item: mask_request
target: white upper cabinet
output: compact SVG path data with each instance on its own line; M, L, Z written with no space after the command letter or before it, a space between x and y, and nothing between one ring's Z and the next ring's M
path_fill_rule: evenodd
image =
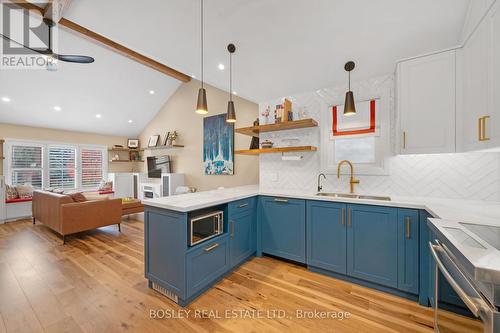
M489 63L490 36L488 22L485 20L480 24L464 46L462 50L462 98L458 100L460 104L460 122L462 126L457 133L462 142L462 147L464 151L478 150L486 148L486 143L483 139L483 126L488 117Z
M491 43L490 52L490 72L489 107L488 114L490 118L488 118L484 121L485 129L484 128L485 137L491 139L487 142L490 148L495 148L500 147L500 4L498 1L492 9L487 18L490 30L490 39Z
M462 151L470 151L500 148L500 98L499 94L500 88L500 14L499 3L496 3L465 44L462 52L463 64L462 69L463 77L462 96L463 106L460 110L460 120L462 132L457 134L462 143Z
M400 154L441 153L455 152L456 76L456 51L452 50L418 58L398 63L398 104L400 119Z

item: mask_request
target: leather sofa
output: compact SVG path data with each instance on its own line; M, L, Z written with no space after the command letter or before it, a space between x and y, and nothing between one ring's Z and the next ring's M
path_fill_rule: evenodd
M122 199L93 200L81 202L74 202L72 198L67 195L38 190L33 192L32 210L33 224L38 221L47 226L62 236L64 244L65 242L65 236L76 233L110 225L117 224L120 231L120 227L122 212Z

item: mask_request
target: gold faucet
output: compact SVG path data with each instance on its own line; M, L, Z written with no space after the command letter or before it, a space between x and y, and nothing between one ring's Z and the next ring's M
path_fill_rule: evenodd
M359 184L360 182L359 180L354 178L354 168L352 163L348 160L343 160L338 163L338 167L337 174L338 179L340 179L340 172L341 166L345 163L347 163L350 167L350 193L354 193L354 186L355 184Z

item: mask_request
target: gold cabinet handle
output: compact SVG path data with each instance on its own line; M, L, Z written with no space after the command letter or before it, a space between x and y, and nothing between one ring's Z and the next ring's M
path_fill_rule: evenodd
M479 141L487 141L491 139L486 135L486 120L490 118L490 116L483 116L478 119L478 137Z
M237 207L239 208L243 208L249 205L247 204L249 203L243 203L245 204L241 204Z
M287 199L275 198L274 199L275 202L288 203L288 200Z
M409 239L411 238L411 218L409 217L405 217L405 224L406 238Z
M406 138L407 134L406 136L406 131L403 131L403 149L406 149Z
M344 227L345 224L345 208L342 208L341 213L341 222Z
M486 120L490 118L490 116L483 116L482 119L482 137L483 141L487 141L491 139L486 135Z
M231 238L234 239L234 221L231 221Z
M351 227L352 226L351 219L351 210L349 207L348 211L347 222L348 227Z
M213 250L218 247L219 247L219 243L216 243L204 249L205 252L209 252Z

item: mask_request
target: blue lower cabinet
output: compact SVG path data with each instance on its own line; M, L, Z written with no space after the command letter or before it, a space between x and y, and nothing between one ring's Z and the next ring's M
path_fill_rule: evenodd
M253 210L249 210L234 216L230 213L228 224L230 237L229 241L230 245L230 261L231 267L237 266L244 261L255 252L255 243L256 239L255 230L255 214Z
M186 258L187 298L192 296L223 276L230 268L228 237L225 235L214 239L214 240L205 242L187 252Z
M419 211L411 209L398 209L398 289L415 294L419 294Z
M163 287L168 289L180 298L185 298L186 287L185 280L185 253L187 249L187 234L186 230L187 222L187 214L146 207L145 212L145 275L151 282L160 283Z
M398 284L398 218L397 209L384 207L363 205L347 205L347 274L353 277L376 283L385 286L397 288Z
M307 238L307 265L343 274L346 274L347 270L346 237L346 211L347 207L345 204L316 201L308 201L307 204L306 232Z
M306 244L305 202L304 200L273 197L261 197L259 212L261 240L261 244L262 252L298 262L302 263L306 262Z

